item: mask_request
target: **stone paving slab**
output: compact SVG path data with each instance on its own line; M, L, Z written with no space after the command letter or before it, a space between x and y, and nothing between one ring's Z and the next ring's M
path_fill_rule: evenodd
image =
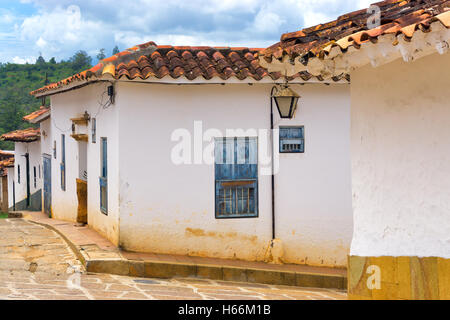
M244 300L248 299L255 300L319 300L323 299L340 300L347 299L346 291L326 289L301 288L293 286L284 286L204 279L185 278L163 279L140 278L107 274L92 274L86 271L78 260L65 240L52 230L22 219L1 219L0 224L0 299L22 300L141 300L168 299L172 300L217 299L223 300L234 299Z
M262 262L257 262L211 258L170 255L146 253L133 253L120 250L93 230L86 226L79 226L74 223L51 219L40 212L23 212L25 218L33 222L46 226L59 233L70 245L89 272L156 278L189 277L203 278L207 279L283 285L290 285L308 287L346 289L347 285L346 269L319 267L289 264L281 265L269 264Z

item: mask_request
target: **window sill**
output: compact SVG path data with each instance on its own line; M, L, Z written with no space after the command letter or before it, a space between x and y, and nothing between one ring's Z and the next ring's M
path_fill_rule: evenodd
M215 218L218 219L244 219L255 218L259 218L259 215L257 214L239 214L241 215L236 215L218 216L216 214Z

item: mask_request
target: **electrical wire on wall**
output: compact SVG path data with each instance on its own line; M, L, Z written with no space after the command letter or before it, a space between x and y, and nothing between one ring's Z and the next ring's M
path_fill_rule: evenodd
M101 93L100 101L97 101L99 106L97 111L93 118L98 118L101 114L102 111L107 109L112 105L114 104L114 83L112 82L108 82L109 85L107 86L106 87L102 94ZM66 133L72 131L72 125L67 129L62 129L56 124L55 120L52 116L51 119L54 127L59 131L62 133ZM105 100L105 95L108 95L106 102Z
M94 118L98 118L102 111L108 109L113 103L114 105L114 93L115 95L114 88L114 84L113 82L109 82L110 85L106 87L106 89L101 95L101 99L102 100L98 101L99 107L96 114L92 117ZM105 98L105 94L109 95L108 96L108 100L104 103Z
M52 122L54 127L59 131L62 133L66 133L72 131L72 125L67 129L66 130L59 128L55 121L55 120L52 116L51 118Z

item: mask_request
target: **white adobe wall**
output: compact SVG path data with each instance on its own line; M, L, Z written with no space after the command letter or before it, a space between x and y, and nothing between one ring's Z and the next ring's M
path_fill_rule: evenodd
M315 85L317 86L292 86L302 96L295 119L276 122L280 125L305 125L305 154L280 154L280 170L276 178L276 209L278 236L283 240L287 262L334 266L346 266L353 232L353 225L351 201L350 144L350 98L348 85L330 86Z
M8 182L8 206L11 210L13 208L14 202L14 198L13 191L15 186L13 185L15 181L15 177L14 173L15 171L14 167L10 167L12 168L7 168Z
M220 130L242 128L268 129L270 125L269 105L270 85L224 85L176 86L152 84L120 83L118 87L117 106L120 110L119 119L120 143L120 245L129 250L253 260L262 260L271 236L271 191L270 176L259 176L259 218L218 220L214 213L214 165L174 165L171 160L171 151L177 142L171 142L171 133L178 128L185 128L193 132L194 121L203 120L203 129L216 128ZM349 85L293 85L293 89L303 96L296 119L291 121L275 119L276 125L305 125L306 153L299 155L282 155L280 161L281 171L276 177L276 191L277 237L284 241L286 262L303 263L314 265L345 266L352 233L349 140Z
M450 258L450 148L450 107L448 95L450 86L450 54L442 55L435 54L409 64L399 60L378 68L366 67L352 73L351 98L352 109L351 114L352 127L351 134L353 202L355 227L351 250L351 255L366 256L434 256Z
M41 137L41 155L46 154L52 156L53 156L53 150L52 129L52 125L51 118L48 118L40 123Z
M40 140L28 143L18 142L15 143L15 170L14 174L15 180L15 196L16 204L27 198L27 187L26 176L26 158L23 156L27 153L29 153L30 177L30 194L32 195L38 191L42 189L42 166L41 153ZM34 167L36 167L36 187L34 184ZM20 185L18 182L18 167L20 164ZM41 171L41 177L39 177L39 166Z
M92 143L91 136L91 121L86 129L89 134L89 141L87 145L88 187L88 224L113 242L118 244L118 222L119 218L118 201L118 143L117 108L112 107L105 109L98 103L104 98L103 102L107 101L107 95L103 94L106 90L107 84L102 83L92 85L76 90L56 95L51 97L52 141L56 139L57 151L57 159L52 158L52 211L55 218L71 221L76 221L78 203L76 191L76 180L79 176L78 142L71 137L71 118L81 117L86 110L93 117L97 117L97 126L96 143ZM108 137L108 197L109 201L108 206L109 211L107 216L100 212L99 180L100 172L100 137ZM61 135L63 131L66 136L66 191L62 191L60 180L61 146Z

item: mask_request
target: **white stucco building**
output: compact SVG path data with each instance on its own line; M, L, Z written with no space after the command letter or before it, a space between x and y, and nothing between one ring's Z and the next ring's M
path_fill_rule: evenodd
M9 186L10 182L9 180L13 181L14 177L13 178L13 173L9 173L9 169L14 167L14 152L12 151L0 150L0 210L4 213L8 212L9 208L9 204L13 202L10 199L10 193L14 189L9 190ZM11 176L8 175L11 174Z
M305 71L326 78L345 72L351 74L351 148L354 231L349 260L349 287L350 299L450 299L450 197L448 193L450 185L450 105L447 97L450 84L450 5L448 1L430 1L426 3L411 0L400 3L384 2L376 4L380 7L382 25L370 30L364 21L370 18L369 13L362 11L348 14L329 24L310 29L333 37L319 39L320 48L309 48L293 57L289 47L302 42L299 38L312 36L306 32L283 35L282 42L268 50L261 59L271 70L293 72ZM363 21L363 25L349 36L343 27L351 21ZM374 279L376 285L366 285ZM389 22L391 17L395 17L395 22Z
M1 139L7 141L13 141L15 144L14 172L8 168L8 184L9 210L22 210L41 211L42 171L41 160L40 129L30 128L29 129L19 130L2 135Z
M275 224L275 237L281 241L284 252L282 262L327 266L346 266L352 233L350 166L350 98L348 78L338 77L325 81L305 73L296 74L289 78L290 87L302 96L295 118L291 120L280 119L274 104L274 125L282 134L275 134L275 221L272 217L270 114L271 90L275 83L286 82L280 73L270 73L258 64L258 49L156 46L153 42L132 48L105 60L90 70L32 92L36 97L51 96L51 120L40 129L47 134L42 140L42 152L51 154L51 209L53 217L70 221L81 221L84 209L80 209L80 202L86 201L87 224L125 250L262 261L266 259ZM221 157L232 161L224 164Z

